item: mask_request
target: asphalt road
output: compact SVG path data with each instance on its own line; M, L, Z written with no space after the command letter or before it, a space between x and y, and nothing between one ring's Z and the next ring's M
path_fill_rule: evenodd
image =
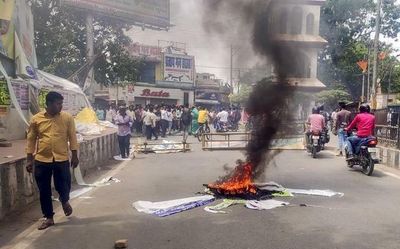
M194 152L187 153L159 155L152 154L140 155L134 160L118 167L112 173L122 182L95 189L88 193L84 199L80 198L73 200L74 214L68 219L57 213L57 225L43 232L30 228L10 242L11 248L83 248L112 248L116 239L129 239L129 248L142 249L160 248L181 249L213 248L218 249L248 249L343 248L400 248L400 194L400 178L389 176L379 171L369 178L356 170L349 169L345 166L344 159L335 157L330 151L321 152L318 159L313 159L303 151L286 151L277 156L274 164L270 165L260 181L274 181L291 188L318 189L329 189L344 193L343 197L324 197L298 196L282 199L294 204L306 204L314 207L293 206L261 211L251 210L239 205L230 208L230 214L212 214L198 208L164 218L160 218L138 212L132 207L132 203L138 200L161 201L192 196L203 189L202 184L212 182L224 173L224 165L233 166L236 159L245 157L239 152L203 152L197 145Z

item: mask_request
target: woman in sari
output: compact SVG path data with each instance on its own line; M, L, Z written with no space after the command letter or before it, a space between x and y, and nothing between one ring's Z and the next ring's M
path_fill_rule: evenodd
M191 134L195 134L199 127L198 121L198 117L199 113L197 108L195 107L193 107L191 113L192 117L192 121Z

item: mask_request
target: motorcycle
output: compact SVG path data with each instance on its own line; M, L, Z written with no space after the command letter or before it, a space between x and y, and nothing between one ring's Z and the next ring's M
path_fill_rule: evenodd
M235 124L229 121L226 123L222 122L218 120L217 121L215 127L216 131L219 132L227 132L231 131L235 132L238 131L238 125L237 123Z
M345 155L347 163L348 168L353 168L353 166L358 165L362 167L362 172L366 175L371 176L373 172L375 163L379 163L379 160L376 155L377 153L377 149L376 147L378 143L378 141L376 137L370 136L372 137L363 138L361 142L360 143L360 147L359 151L354 151L353 155L353 159L349 160L349 155L347 150L347 146L345 146ZM351 131L348 135L348 136L352 136L354 135ZM355 149L354 147L353 145L353 149Z
M313 133L313 132L308 135L309 137L307 147L307 151L312 154L310 155L314 158L316 158L316 154L321 151L324 147L324 142L322 138L322 133Z

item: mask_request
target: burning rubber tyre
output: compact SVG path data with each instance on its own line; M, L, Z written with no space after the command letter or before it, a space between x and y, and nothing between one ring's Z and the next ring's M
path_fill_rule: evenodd
M366 161L366 165L362 165L362 172L366 175L371 176L373 172L374 168L374 161L371 157Z

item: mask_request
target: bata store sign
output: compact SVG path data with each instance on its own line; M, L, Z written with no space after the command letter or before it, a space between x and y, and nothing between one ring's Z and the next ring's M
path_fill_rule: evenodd
M170 97L170 93L166 91L160 90L162 91L153 91L150 89L143 89L141 95L139 96L144 97L157 97L166 98Z
M179 89L156 88L151 87L139 86L135 86L134 89L134 96L140 98L145 98L152 99L150 98L169 99L182 99L183 97L183 91Z

